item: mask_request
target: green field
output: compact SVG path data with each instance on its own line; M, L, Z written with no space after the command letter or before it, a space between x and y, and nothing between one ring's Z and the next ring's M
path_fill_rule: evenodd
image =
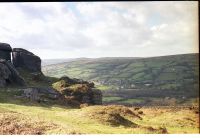
M177 55L157 57L147 58L112 58L82 59L78 59L74 61L57 64L45 66L42 69L43 73L48 76L56 77L60 77L66 75L73 78L73 77L95 82L96 84L101 85L113 86L116 88L149 88L160 89L191 90L198 89L196 84L198 84L199 76L199 62L198 60L199 54L186 54L184 55Z
M124 99L120 97L103 97L103 102L115 102L119 100L120 100Z

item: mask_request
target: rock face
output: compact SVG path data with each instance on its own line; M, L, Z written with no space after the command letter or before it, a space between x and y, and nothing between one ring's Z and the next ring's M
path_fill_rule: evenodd
M12 49L9 44L4 43L0 43L0 59L3 59L11 61L11 55L10 52L11 54Z
M11 73L7 66L3 63L2 64L0 59L0 87L5 87L9 78L9 77L11 74Z
M11 84L15 84L21 86L25 86L25 82L23 78L20 76L18 72L10 62L2 59L0 59L0 87L4 87Z
M37 56L30 52L24 49L20 48L14 48L12 53L13 61L14 66L17 67L23 68L28 70L32 72L41 72L41 59Z
M60 96L60 94L56 91L53 89L49 87L43 88L34 87L30 88L24 89L24 95L25 97L30 99L31 101L46 102L50 100L55 100L59 98Z

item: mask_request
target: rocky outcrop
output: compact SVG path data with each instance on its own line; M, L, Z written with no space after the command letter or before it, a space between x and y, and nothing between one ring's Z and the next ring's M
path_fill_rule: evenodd
M76 103L77 105L84 104L88 104L95 105L102 104L102 94L100 90L94 88L94 84L92 83L91 83L77 79L73 79L73 80L67 77L62 77L61 80L53 84L53 88L59 91L65 98L69 103Z
M0 43L0 59L3 59L11 61L11 54L10 54L12 50L12 49L9 44L5 43Z
M24 49L20 48L14 48L12 54L13 59L13 63L16 68L18 67L28 70L32 72L41 72L41 59L37 56L30 52Z
M59 98L60 96L60 94L56 91L53 89L49 87L44 88L40 87L42 88L37 87L34 87L30 88L24 89L24 93L23 96L30 99L32 101L44 102L48 102L50 100L55 100Z
M37 56L30 52L24 49L20 48L16 48L12 49L9 44L4 43L0 43L0 87L4 87L15 84L18 86L26 86L24 79L19 75L18 70L26 79L28 85L33 86L38 86L35 84L44 85L50 85L51 80L46 80L46 78L41 71L41 59ZM82 104L92 104L90 105L98 104L102 104L102 94L100 90L94 88L94 84L80 79L70 78L66 76L60 78L57 82L53 84L53 88L49 87L33 87L24 89L24 93L22 97L28 98L32 101L36 101L40 102L43 101L45 102L51 100L55 100L63 102L65 104L72 103L80 106ZM12 64L11 59L10 53L12 50Z
M25 82L23 78L20 76L18 72L10 62L2 59L0 59L0 87L6 87L4 86L15 84L21 86L25 86Z

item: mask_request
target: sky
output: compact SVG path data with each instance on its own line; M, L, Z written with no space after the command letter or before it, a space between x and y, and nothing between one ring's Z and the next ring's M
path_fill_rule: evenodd
M148 57L169 55L191 53L198 53L199 49L198 45L198 1L182 1L170 2L164 1L158 2L57 2L14 3L0 3L0 42L9 43L12 48L24 48L45 59L73 58L86 57L90 58L107 57Z

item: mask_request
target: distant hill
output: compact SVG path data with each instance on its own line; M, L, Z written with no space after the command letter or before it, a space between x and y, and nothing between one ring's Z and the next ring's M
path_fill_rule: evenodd
M42 62L42 66L45 66L55 64L67 62L75 60L76 59L70 58L68 59L43 59Z
M174 55L157 57L143 58L122 57L104 58L93 58L95 59L87 58L82 58L71 61L66 62L52 65L45 66L41 69L45 75L56 77L60 77L64 75L71 77L78 78L94 82L98 84L105 85L113 86L119 89L124 88L128 89L129 88L135 89L146 88L167 89L171 89L175 90L184 89L184 90L196 88L200 85L198 84L199 76L199 53L191 54Z
M85 60L94 60L91 58L69 58L65 59L43 59L42 62L42 66L46 66L56 64L58 64L63 63L61 64L72 61ZM126 59L139 59L139 57L120 57L121 60L121 58ZM105 58L100 58L103 59L119 59L119 57L103 57Z

